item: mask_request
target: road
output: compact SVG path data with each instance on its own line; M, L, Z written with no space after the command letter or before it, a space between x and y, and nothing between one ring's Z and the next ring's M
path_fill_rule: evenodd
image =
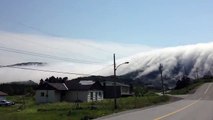
M181 100L167 104L154 107L142 110L140 110L132 112L128 112L121 114L117 114L97 119L98 120L213 120L213 83L206 83L197 89L195 93L187 96L187 97Z

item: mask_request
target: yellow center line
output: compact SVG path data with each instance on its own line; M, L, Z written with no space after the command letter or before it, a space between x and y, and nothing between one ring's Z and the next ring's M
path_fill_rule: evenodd
M204 93L205 95L207 93L212 84L210 83Z
M154 120L160 120L167 117L182 111L183 110L195 104L201 100L201 98L188 105L184 107L172 112L157 118L153 119Z

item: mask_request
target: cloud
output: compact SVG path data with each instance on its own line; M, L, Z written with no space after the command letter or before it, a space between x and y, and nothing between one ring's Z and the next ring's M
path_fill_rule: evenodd
M138 70L142 71L138 74L138 78L148 75L154 71L158 71L159 63L163 64L164 68L163 74L170 77L175 77L184 73L184 67L188 73L190 77L194 78L196 74L196 72L195 72L198 67L199 71L199 76L202 76L209 72L213 73L212 68L213 70L213 42L209 42L211 43L206 43L191 45L182 46L174 47L159 49L143 53L137 54L126 59L130 61L130 64L123 67L118 74L123 74ZM176 67L178 70L178 74L174 74L173 72Z
M81 73L92 73L93 71L97 71L93 74L112 74L112 66L110 66L112 63L112 54L116 52L116 59L120 59L120 58L129 56L138 53L152 50L156 49L148 46L139 45L135 44L127 44L108 42L99 42L90 40L82 39L72 39L56 37L34 35L15 33L4 32L0 32L0 53L1 57L0 61L0 65L5 65L26 62L44 62L49 64L43 67L39 67L39 69L43 69L61 71ZM41 78L48 77L52 75L59 76L68 76L71 78L78 76L72 75L65 75L61 74L45 73L33 71L28 71L9 68L0 68L0 82L5 82L25 80L29 80L29 79L37 81ZM111 71L109 72L101 72L96 70L106 67L105 71ZM37 68L35 65L33 68Z
M30 66L30 68L58 71L89 74L98 75L113 75L113 65L112 54L116 52L116 61L117 65L126 61L131 62L127 65L121 65L117 71L118 75L124 74L135 71L140 71L137 77L145 76L157 70L160 63L162 63L164 67L163 74L169 76L174 77L183 74L184 67L187 70L190 77L194 77L196 69L199 68L199 75L203 75L212 70L213 66L213 42L200 44L182 46L166 48L154 48L147 46L132 44L125 44L109 42L99 42L90 40L78 39L71 39L55 37L23 34L11 33L0 32L0 53L1 57L0 61L0 65L5 65L26 62L42 62L49 63L45 66ZM59 77L67 77L72 78L79 77L79 75L69 74L49 73L43 72L22 70L11 68L0 68L0 82L5 82L27 80L33 80L37 82L42 78L45 78L53 75ZM20 50L27 52L40 53L38 54L28 55L13 52L7 52L8 48L10 49ZM174 68L178 68L178 72L175 76L173 73Z

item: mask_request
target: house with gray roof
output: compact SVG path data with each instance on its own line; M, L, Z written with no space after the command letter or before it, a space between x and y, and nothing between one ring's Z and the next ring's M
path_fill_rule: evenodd
M41 103L58 102L62 101L75 102L77 101L82 102L98 101L103 100L103 88L99 81L85 80L87 81L81 80L69 80L71 81L67 81L64 83L54 83L44 82L37 87L35 97L37 103Z
M63 101L66 93L68 90L67 85L66 87L65 83L52 83L44 82L44 83L39 85L36 90L35 99L37 103L43 103L56 102Z
M98 101L103 100L103 88L100 83L101 82L89 80L84 81L86 80L78 80L80 81L70 80L72 81L67 81L66 84L69 89L70 92L67 94L66 99L66 100L74 102L75 101L88 101L86 102L94 101Z

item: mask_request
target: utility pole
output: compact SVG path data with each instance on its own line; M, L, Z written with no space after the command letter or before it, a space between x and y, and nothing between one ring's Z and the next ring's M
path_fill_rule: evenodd
M185 67L186 66L183 66L184 72L184 76L188 75L187 74Z
M198 71L199 73L199 68L196 68L196 77L197 81L199 78Z
M117 96L118 98L117 94L117 90L116 79L117 81L116 71L120 66L125 64L129 64L129 62L124 62L120 64L117 66L116 65L115 54L113 54L114 68L113 66L114 74L114 83L113 81L114 85L113 84L114 88L114 109L117 109L118 108L117 103Z
M116 78L117 80L116 73L116 67L115 54L113 54L114 68L114 109L117 109L117 96L116 83Z
M161 63L159 66L159 71L161 75L161 79L162 89L163 96L164 94L164 82L162 74L163 70L163 65Z

